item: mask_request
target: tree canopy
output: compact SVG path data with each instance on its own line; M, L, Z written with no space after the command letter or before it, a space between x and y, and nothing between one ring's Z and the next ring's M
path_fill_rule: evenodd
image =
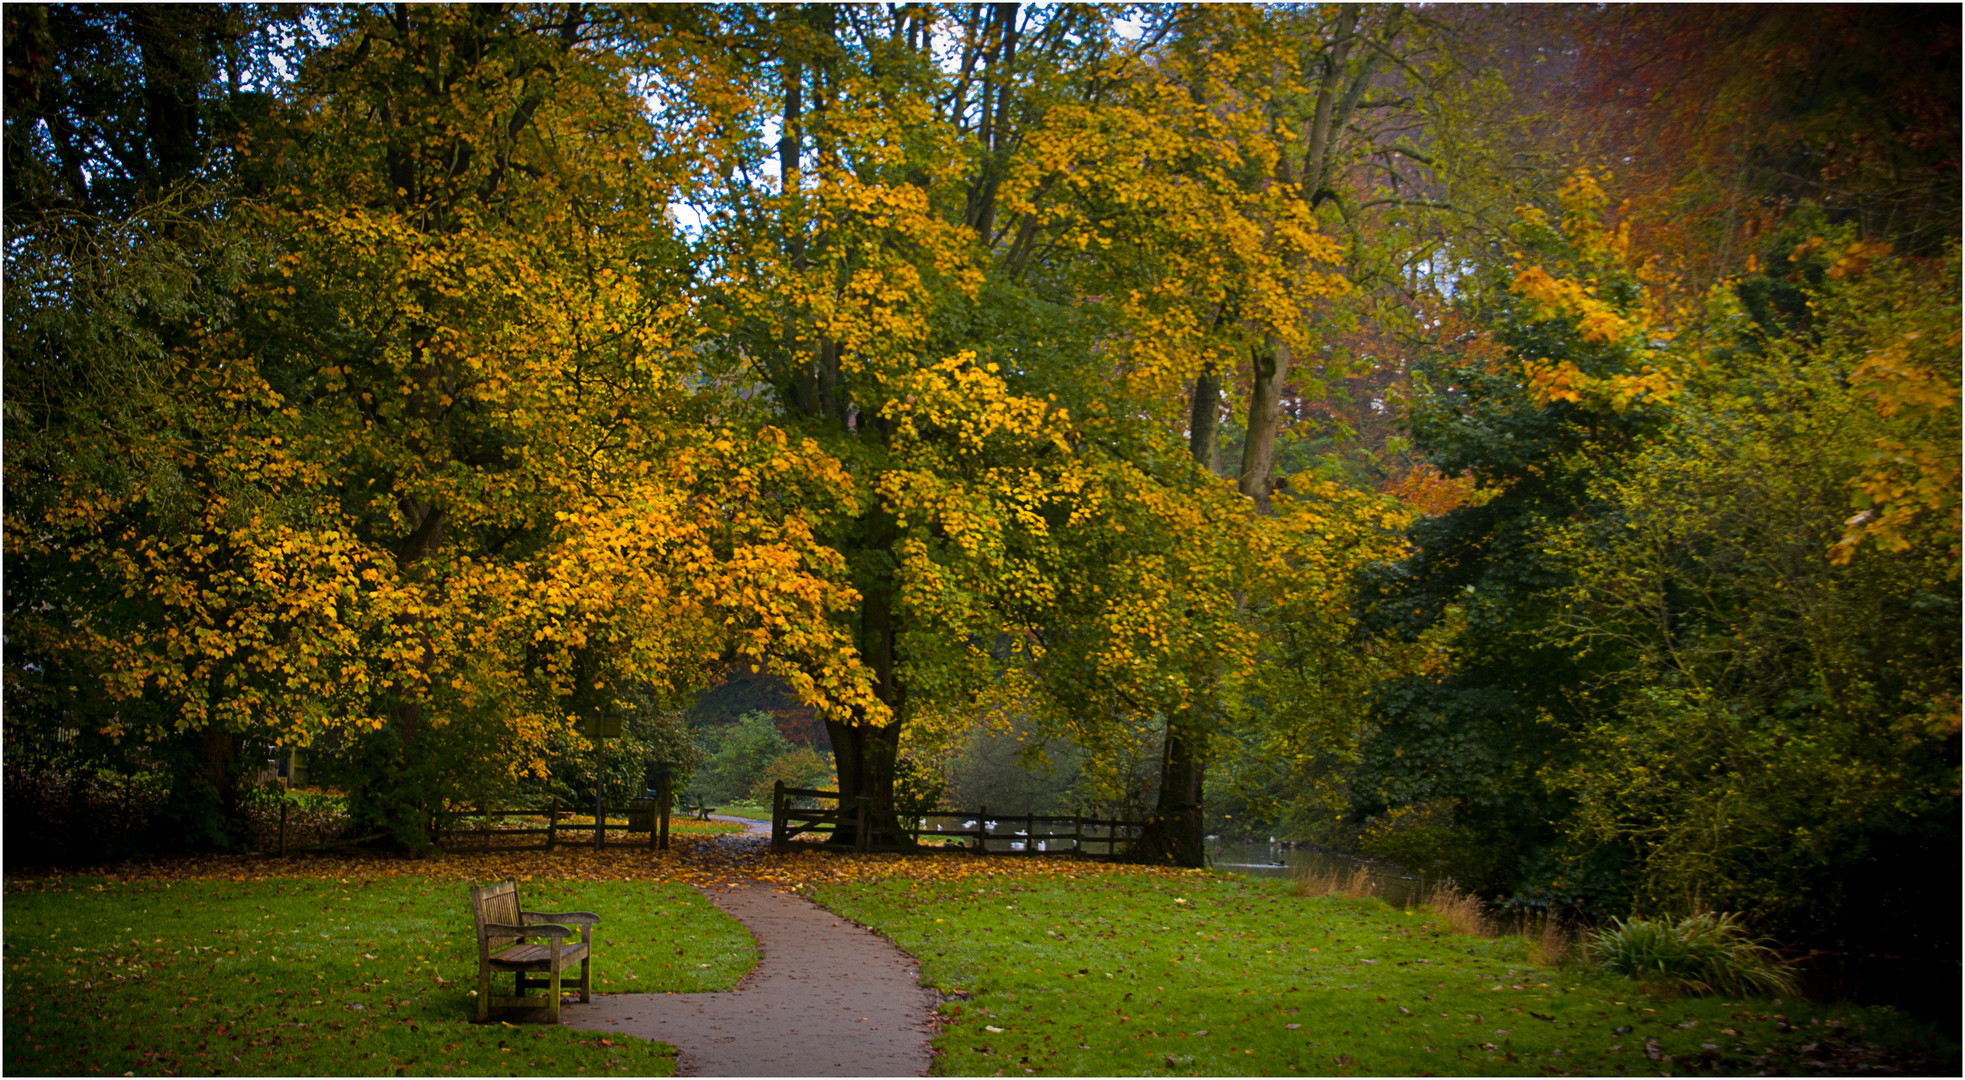
M227 847L253 764L300 746L350 795L361 834L418 851L445 807L565 787L575 764L693 761L678 710L729 675L769 675L825 722L841 792L870 800L882 830L979 725L1076 746L1080 798L1151 819L1139 857L1198 865L1205 831L1260 826L1445 872L1507 904L1603 912L1721 903L1799 937L1855 942L1875 912L1918 910L1918 898L1823 887L1888 859L1958 857L1958 20L1940 9L1248 7L902 6L10 7L6 15L6 730L8 767L158 778L190 843ZM632 750L600 758L582 723L626 717Z

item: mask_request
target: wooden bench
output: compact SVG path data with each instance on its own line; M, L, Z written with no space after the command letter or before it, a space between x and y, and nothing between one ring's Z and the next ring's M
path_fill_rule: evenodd
M478 945L479 968L477 998L477 1020L486 1021L492 1007L546 1008L548 1023L559 1023L562 980L572 962L578 960L580 1002L591 1002L591 928L600 918L591 912L542 913L522 911L515 881L509 880L488 886L469 889ZM509 971L515 974L515 997L492 997L491 980L494 971ZM525 995L528 986L543 986L549 991L544 1001ZM527 972L546 972L544 983L528 982ZM575 934L569 925L578 925L579 944L563 941ZM548 940L528 943L527 938Z
M709 815L716 812L717 808L704 804L683 804L685 810L696 815L696 820L706 822L710 820Z

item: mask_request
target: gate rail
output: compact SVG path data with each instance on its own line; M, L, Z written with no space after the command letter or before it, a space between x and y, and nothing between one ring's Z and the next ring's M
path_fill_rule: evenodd
M772 842L774 850L785 850L794 837L821 830L851 827L857 851L898 850L917 847L924 838L942 838L961 841L963 847L976 853L1072 854L1084 857L1110 858L1129 852L1144 828L1144 823L1082 814L1064 815L999 815L993 819L985 806L974 811L942 808L897 814L898 825L870 825L871 801L864 797L844 797L837 791L788 787L781 781L774 785L772 812ZM791 805L794 799L830 800L831 806L801 807Z

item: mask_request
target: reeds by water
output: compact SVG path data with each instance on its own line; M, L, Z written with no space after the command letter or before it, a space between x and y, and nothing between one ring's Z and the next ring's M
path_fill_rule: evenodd
M1378 895L1378 884L1372 880L1370 868L1359 864L1348 871L1330 867L1298 867L1292 875L1294 894L1301 897L1327 897L1336 896L1353 899L1372 897Z
M1425 882L1409 896L1408 907L1430 913L1453 933L1490 938L1506 935L1526 939L1529 961L1544 966L1588 962L1588 943L1571 924L1550 916L1520 915L1504 925L1484 902L1449 879ZM1349 868L1301 867L1293 874L1293 892L1302 897L1382 898L1383 887L1370 866L1360 865Z
M1437 916L1454 932L1471 936L1496 937L1497 927L1485 903L1450 880L1426 883L1420 891L1414 906L1430 911Z

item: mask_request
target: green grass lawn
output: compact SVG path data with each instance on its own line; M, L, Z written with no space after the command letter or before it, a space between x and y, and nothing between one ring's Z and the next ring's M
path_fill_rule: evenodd
M816 891L822 904L884 933L922 961L923 980L945 992L970 995L945 1005L936 1071L945 1075L1627 1074L1642 1073L1851 1071L1870 1042L1891 1046L1896 1068L1956 1070L1957 1046L1895 1013L1766 1001L1651 997L1623 978L1529 964L1526 939L1455 936L1423 913L1394 911L1377 900L1301 899L1282 884L1221 876L1170 877L1112 874L1080 878L999 876L826 885Z
M7 1074L602 1075L674 1075L673 1050L664 1044L561 1027L475 1023L476 958L467 893L460 882L394 877L372 881L312 880L106 884L95 878L9 884L4 911L4 1037ZM603 916L595 931L596 992L715 990L732 987L756 962L749 933L685 885L602 881L522 884L521 898L529 910L591 910Z

